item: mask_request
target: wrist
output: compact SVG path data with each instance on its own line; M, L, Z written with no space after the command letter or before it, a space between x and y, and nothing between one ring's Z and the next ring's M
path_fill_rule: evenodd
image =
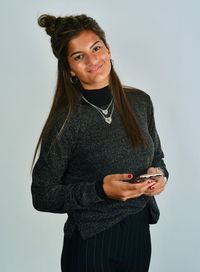
M108 199L108 197L105 192L103 186L103 180L98 180L97 182L96 180L95 186L96 192L99 197L104 200Z

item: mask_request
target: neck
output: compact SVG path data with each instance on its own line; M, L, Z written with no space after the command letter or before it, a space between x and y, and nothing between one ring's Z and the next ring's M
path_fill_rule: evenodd
M83 96L91 103L95 105L100 107L109 104L111 102L112 96L110 92L109 86L105 86L105 87L97 89L81 89L80 91ZM84 103L86 103L85 101Z

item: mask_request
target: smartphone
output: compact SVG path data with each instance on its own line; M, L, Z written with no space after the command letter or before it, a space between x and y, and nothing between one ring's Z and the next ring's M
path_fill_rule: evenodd
M146 174L140 175L130 180L129 182L133 183L136 182L143 182L147 180L148 179L153 179L157 177L163 176L163 174L161 173L156 173L154 174Z

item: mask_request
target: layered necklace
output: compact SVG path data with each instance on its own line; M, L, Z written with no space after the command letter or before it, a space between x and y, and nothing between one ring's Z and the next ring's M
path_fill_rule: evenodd
M114 109L114 105L113 98L110 103L106 109L99 108L99 107L95 105L90 102L82 95L83 100L97 110L101 115L106 123L111 124L112 120L112 117ZM111 112L109 109L111 108ZM110 111L110 115L109 112L109 110Z

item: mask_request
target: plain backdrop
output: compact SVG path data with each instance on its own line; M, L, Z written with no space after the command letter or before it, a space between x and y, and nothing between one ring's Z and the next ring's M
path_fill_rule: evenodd
M63 226L67 217L66 213L62 215L38 212L33 208L30 190L31 180L30 170L34 149L40 133L50 108L55 87L57 63L51 51L49 39L44 30L37 25L37 19L40 14L45 13L57 15L64 15L85 13L95 18L107 34L107 40L110 45L115 67L123 83L145 90L150 95L154 103L156 123L165 155L165 161L171 174L166 190L157 199L161 212L161 217L159 223L151 227L153 249L150 272L175 272L200 271L199 245L200 241L200 221L199 204L200 178L199 169L200 165L199 122L200 111L199 107L200 95L199 73L200 65L200 34L199 30L200 20L199 12L200 8L200 2L193 0L188 1L180 0L157 1L141 0L106 1L84 0L71 1L65 0L45 0L41 1L29 0L20 0L16 1L6 0L1 2L0 17L0 80L1 84L0 95L0 179L1 183L0 204L1 219L0 228L0 271L5 272L47 272L53 272L60 271L60 260L63 238Z

